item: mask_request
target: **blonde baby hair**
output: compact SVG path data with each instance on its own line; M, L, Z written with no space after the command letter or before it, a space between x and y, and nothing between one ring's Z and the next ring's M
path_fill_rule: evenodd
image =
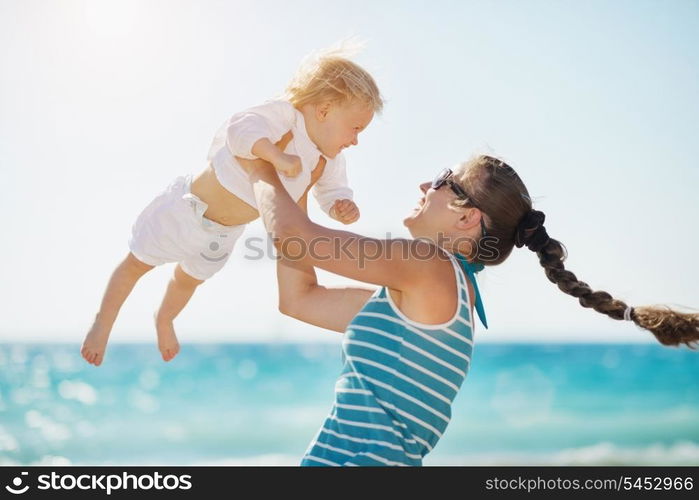
M371 75L359 65L349 59L361 49L361 43L351 39L339 43L332 47L314 52L304 59L292 80L286 88L285 97L298 109L307 104L319 103L326 100L347 103L354 101L362 102L369 106L377 114L381 112L384 103L377 85Z

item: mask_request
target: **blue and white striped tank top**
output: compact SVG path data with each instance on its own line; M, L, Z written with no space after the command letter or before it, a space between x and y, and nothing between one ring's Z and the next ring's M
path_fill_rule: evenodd
M306 452L301 466L420 466L423 458L435 445L444 432L450 419L452 402L467 374L470 365L473 347L473 320L464 270L470 278L476 295L477 312L486 329L487 324L475 277L482 265L468 263L463 256L456 254L463 267L459 266L454 256L448 254L456 272L459 299L456 313L448 322L436 325L425 325L409 319L395 306L385 286L379 288L346 328L343 343L344 368L335 386L335 401L328 417Z

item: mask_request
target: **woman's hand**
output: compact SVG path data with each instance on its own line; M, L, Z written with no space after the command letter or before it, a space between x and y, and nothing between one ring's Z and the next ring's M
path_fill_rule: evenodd
M443 281L453 276L453 269L449 259L437 257L440 252L433 243L420 239L378 239L328 228L313 222L291 197L280 180L277 172L271 164L262 160L240 160L248 172L258 210L275 247L288 259L299 258L294 252L298 249L298 243L302 239L308 266L321 268L329 272L367 283L386 286L401 291ZM291 133L287 133L282 140L291 139ZM297 243L289 245L288 240Z

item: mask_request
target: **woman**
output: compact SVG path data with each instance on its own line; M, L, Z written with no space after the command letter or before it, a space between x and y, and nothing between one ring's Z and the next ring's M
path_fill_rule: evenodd
M691 344L699 339L699 314L682 313L659 307L630 307L603 291L595 291L564 268L565 252L562 244L546 235L543 212L533 210L526 186L510 166L490 156L480 156L451 170L444 170L430 183L419 185L423 195L418 205L403 221L414 239L379 240L323 227L312 222L286 193L272 167L259 161L248 165L261 215L282 257L278 267L281 312L306 322L343 333L344 370L336 385L334 408L305 454L302 465L418 465L442 435L449 421L451 404L468 371L473 344L473 306L486 328L486 318L474 275L486 266L501 264L515 247L525 246L536 253L548 279L566 293L578 298L581 304L617 320L629 320L650 331L665 345ZM377 289L353 286L326 288L317 283L315 267L381 287Z

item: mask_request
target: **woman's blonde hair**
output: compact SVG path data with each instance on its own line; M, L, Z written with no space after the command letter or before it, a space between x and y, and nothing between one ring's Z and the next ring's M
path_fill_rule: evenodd
M366 104L377 114L383 110L383 99L376 83L371 75L360 66L348 58L359 50L358 44L350 41L342 43L336 46L313 53L306 57L286 89L285 96L296 108L300 108L307 104L311 104L327 101L339 102L344 104L354 101L358 101Z

